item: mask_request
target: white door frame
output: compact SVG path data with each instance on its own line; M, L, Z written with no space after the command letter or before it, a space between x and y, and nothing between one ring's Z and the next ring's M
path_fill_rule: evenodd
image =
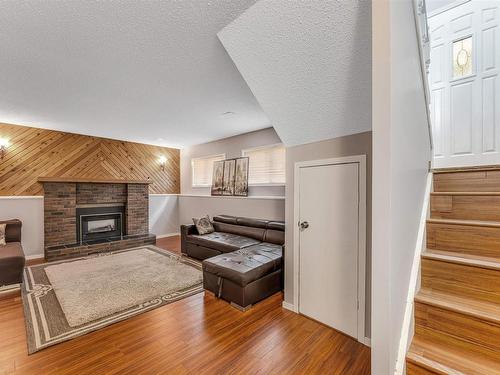
M369 345L370 341L365 335L365 301L366 297L365 292L366 264L366 155L351 156L310 161L296 162L294 169L294 198L293 251L294 267L293 271L294 281L294 291L293 295L295 308L296 312L300 312L299 302L300 264L300 233L298 224L300 219L300 168L328 165L358 163L359 190L358 239L358 297L357 340L362 343Z
M500 164L500 124L498 120L500 113L500 48L498 33L500 25L498 13L498 0L458 0L446 7L437 10L429 15L431 61L430 66L429 84L431 92L431 110L433 138L433 167L438 168L461 167ZM455 42L470 37L472 41L472 69L469 75L453 77L453 46Z

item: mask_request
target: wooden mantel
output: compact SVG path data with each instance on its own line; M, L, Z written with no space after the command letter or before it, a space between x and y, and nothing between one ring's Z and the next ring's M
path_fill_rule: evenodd
M37 182L44 183L89 183L112 184L150 184L153 182L150 180L133 180L119 179L121 180L113 179L98 179L86 178L64 177L39 177Z

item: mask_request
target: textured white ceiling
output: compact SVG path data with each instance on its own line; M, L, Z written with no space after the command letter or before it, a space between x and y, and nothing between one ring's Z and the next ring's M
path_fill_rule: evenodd
M246 10L255 0L202 1L198 0L130 1L33 1L0 1L0 121L161 145L185 146L200 143L271 126L269 121L217 38L216 33Z
M260 0L218 34L221 41L285 144L292 145L302 144L370 130L371 126L371 1L274 0L270 1Z

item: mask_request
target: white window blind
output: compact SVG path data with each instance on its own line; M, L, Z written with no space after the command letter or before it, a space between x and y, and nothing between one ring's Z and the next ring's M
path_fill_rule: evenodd
M225 160L225 154L219 154L205 157L195 158L191 160L192 172L192 187L200 187L211 186L212 182L213 166L214 161Z
M243 156L249 157L249 185L285 184L285 148L282 144L276 145L268 146L245 150L242 151Z

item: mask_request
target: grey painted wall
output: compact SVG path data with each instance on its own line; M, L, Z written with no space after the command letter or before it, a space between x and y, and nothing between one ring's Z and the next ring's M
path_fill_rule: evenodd
M191 218L207 215L213 216L223 214L277 220L284 220L285 212L285 186L249 186L249 198L231 197L210 197L210 187L192 188L192 178L191 159L193 158L225 153L227 158L241 157L242 150L250 148L281 143L280 139L273 128L265 129L191 147L181 150L181 194L178 201L179 217L179 222L183 224L192 222ZM259 196L276 196L272 199L255 199Z
M268 199L250 198L228 197L214 197L208 196L204 197L196 196L184 196L180 195L178 204L179 206L179 220L180 224L192 223L192 217L200 217L208 214L211 217L222 214L249 217L260 218L272 220L284 220L285 208L285 199Z
M197 188L192 187L192 176L191 159L194 158L207 156L224 153L226 154L226 158L234 158L242 156L242 150L250 148L281 143L281 141L273 127L261 130L223 139L216 141L189 147L181 150L181 194L193 194L210 195L210 188L207 187ZM272 186L273 187L249 186L249 196L284 196L284 186L280 187Z
M370 337L371 327L371 235L372 222L371 217L372 198L371 194L372 186L372 132L365 132L363 133L287 148L287 157L286 166L287 170L285 219L286 217L286 240L285 267L285 301L291 304L296 304L297 301L293 301L293 292L294 284L293 273L295 265L293 259L294 196L294 166L296 162L338 157L358 155L367 155L367 161L367 236L366 241L367 245L366 270L366 320L365 324L367 337Z
M149 221L150 233L156 234L158 237L174 234L179 232L179 217L178 196L176 195L160 194L149 194Z

